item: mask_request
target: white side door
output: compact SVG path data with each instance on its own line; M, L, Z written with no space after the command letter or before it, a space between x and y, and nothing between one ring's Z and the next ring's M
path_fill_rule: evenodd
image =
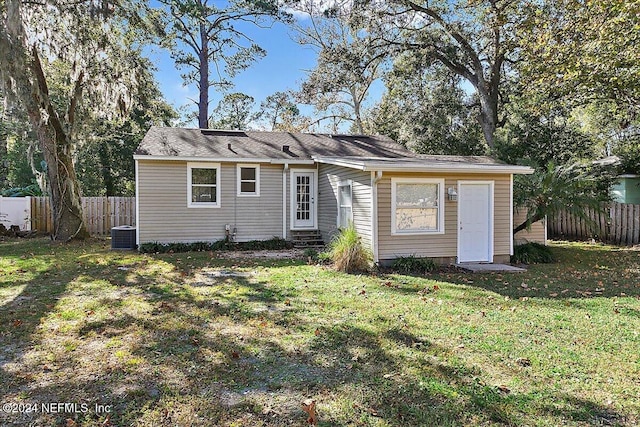
M292 229L312 229L317 227L316 222L316 175L315 171L292 171L291 176L291 219Z
M493 211L494 205L493 201L494 185L493 181L458 181L458 262L493 262Z

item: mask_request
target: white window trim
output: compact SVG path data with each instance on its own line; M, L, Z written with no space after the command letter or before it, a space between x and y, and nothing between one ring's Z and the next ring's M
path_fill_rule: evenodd
M187 204L188 208L221 208L221 185L220 187L221 163L192 162L187 162ZM216 169L216 202L192 202L192 169Z
M350 190L350 195L351 205L349 206L351 209L351 215L349 219L350 222L353 222L353 187L352 180L348 180L346 181L342 181L338 183L337 190L337 220L336 224L339 229L341 225L342 219L340 215L341 211L340 196L340 187L349 186Z
M236 168L237 186L237 197L260 197L260 164L237 164ZM255 168L256 177L255 182L256 187L256 191L251 193L243 192L241 190L241 168Z
M289 189L289 200L290 230L317 230L318 226L318 212L316 200L318 199L318 173L317 169L290 168L289 181L290 182ZM296 220L295 216L296 212L296 185L294 177L297 172L308 173L312 173L313 189L312 198L313 196L313 210L312 210L314 221L313 226L305 227L295 227L294 225Z
M445 225L444 221L445 217L445 205L444 194L445 180L443 179L425 178L391 178L391 235L436 235L445 233ZM438 229L433 231L419 230L397 230L396 225L396 187L398 183L403 184L438 184Z

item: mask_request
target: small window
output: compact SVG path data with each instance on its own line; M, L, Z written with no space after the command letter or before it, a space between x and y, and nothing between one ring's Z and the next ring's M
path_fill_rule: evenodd
M338 213L337 224L338 228L344 228L348 227L353 220L352 195L352 187L351 180L347 182L339 183L338 188Z
M249 165L239 164L237 167L237 196L259 196L260 192L260 165Z
M188 191L188 207L220 207L220 164L196 163L188 163L187 167Z
M443 194L444 180L424 179L392 179L392 234L436 234L444 232L444 199Z

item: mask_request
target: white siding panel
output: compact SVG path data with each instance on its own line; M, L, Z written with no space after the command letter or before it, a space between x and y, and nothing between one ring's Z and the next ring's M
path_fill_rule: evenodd
M222 163L220 172L221 186L220 208L187 208L187 163L179 161L150 161L140 160L138 167L139 229L140 243L151 242L177 242L216 241L225 237L225 225L229 224L232 230L237 228L236 240L240 241L269 239L282 234L282 167L278 165L261 164L261 191L259 197L244 198L236 196L236 166L232 163Z

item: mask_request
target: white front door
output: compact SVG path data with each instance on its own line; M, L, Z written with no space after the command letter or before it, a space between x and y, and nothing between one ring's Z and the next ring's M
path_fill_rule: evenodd
M292 171L291 176L291 193L292 197L291 202L292 229L307 229L316 227L316 194L315 171Z
M459 182L458 181L458 262L492 262L493 254L493 182L477 181Z

